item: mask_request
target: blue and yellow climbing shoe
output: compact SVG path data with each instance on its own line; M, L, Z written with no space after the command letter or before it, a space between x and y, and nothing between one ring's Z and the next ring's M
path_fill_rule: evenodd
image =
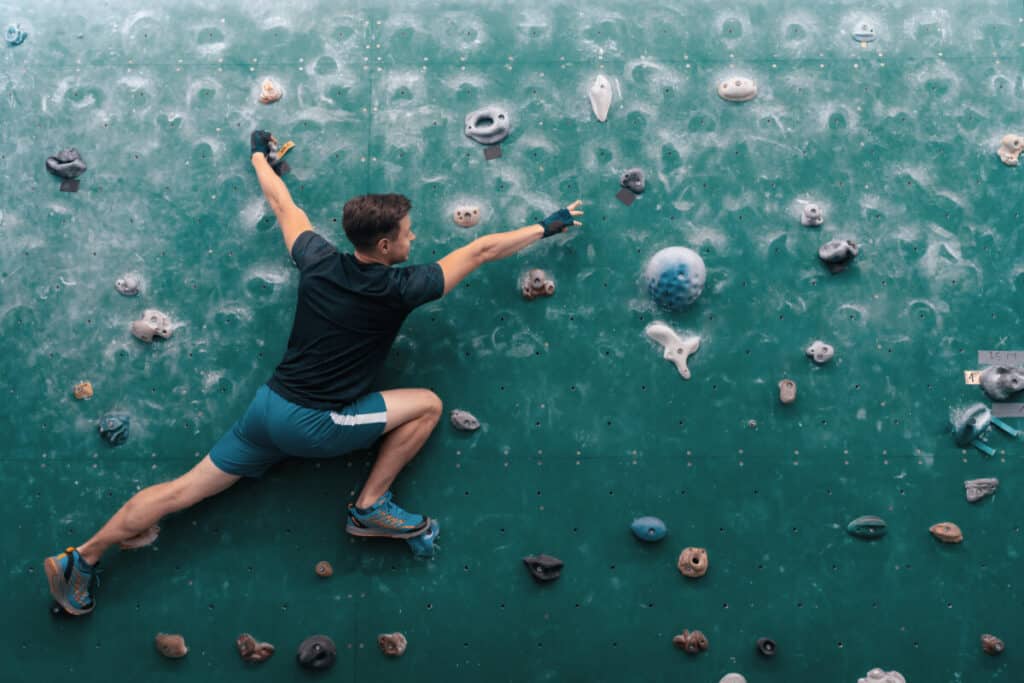
M392 501L392 495L390 490L383 495L369 508L361 509L350 504L348 510L348 519L345 532L357 536L408 539L424 533L430 527L430 519L421 515L407 512Z
M74 615L82 615L90 613L95 607L95 602L90 593L92 583L97 574L96 567L86 564L75 547L69 547L62 553L44 560L44 569L47 575L52 596L67 613Z

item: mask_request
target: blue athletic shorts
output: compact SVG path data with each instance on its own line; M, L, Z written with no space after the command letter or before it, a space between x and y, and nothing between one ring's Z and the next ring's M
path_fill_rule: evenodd
M320 410L304 407L286 400L264 384L259 389L245 413L217 443L210 452L211 459L218 468L229 474L258 478L272 465L288 457L311 458L330 458L369 447L383 433L386 423L386 404L381 394L376 392L363 396L339 411Z

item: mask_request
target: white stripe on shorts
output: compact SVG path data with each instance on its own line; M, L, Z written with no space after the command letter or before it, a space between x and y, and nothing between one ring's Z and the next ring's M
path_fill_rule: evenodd
M386 412L382 412L352 415L348 415L331 411L330 415L332 422L340 426L355 426L369 424L386 423Z

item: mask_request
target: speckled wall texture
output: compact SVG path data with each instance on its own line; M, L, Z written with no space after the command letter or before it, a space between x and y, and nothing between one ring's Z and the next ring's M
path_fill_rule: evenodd
M0 48L0 390L7 404L0 421L4 680L304 681L293 655L303 637L324 632L339 646L339 664L324 680L425 681L716 681L733 670L752 682L853 682L874 666L901 671L911 683L1024 681L1021 570L1024 443L993 434L994 457L956 447L947 430L949 408L986 398L963 380L981 349L1022 350L1022 169L1002 165L995 152L1004 133L1024 134L1024 8L1019 0L919 2L412 3L145 3L85 2L0 3L0 23L19 22L30 35L21 46ZM403 542L355 540L343 534L344 508L368 470L367 456L287 464L166 521L156 547L106 557L94 614L77 620L51 618L41 559L91 534L133 491L187 471L235 420L284 352L298 281L248 161L248 135L256 127L295 141L287 184L318 230L342 245L341 205L354 194L398 190L414 200L414 262L428 262L482 234L526 225L579 196L586 202L585 228L484 268L409 319L389 358L382 386L425 386L481 419L483 428L468 436L443 423L395 488L398 500L441 521L440 553L433 562L414 559ZM677 313L655 310L642 283L644 264L657 250L674 244L698 250L708 268L705 292L693 307ZM493 103L508 108L514 127L499 159L488 161L462 130L466 113ZM643 331L654 319L702 339L685 382ZM43 160L70 145L90 164L77 194L61 193ZM128 330L146 307L167 311L178 325L170 339L142 345ZM819 246L833 237L857 241L861 252L850 269L832 276L815 257ZM262 666L241 663L233 641L243 630L277 645L277 654ZM96 421L108 411L131 415L131 439L114 449L99 440ZM540 552L566 562L559 582L535 585L520 558ZM731 73L755 79L759 96L740 105L719 99L716 85ZM647 171L647 191L629 208L615 198L619 174L632 166ZM684 546L706 546L711 570L700 580L682 578L675 561ZM518 276L537 266L558 285L554 297L523 301ZM889 535L868 543L845 533L846 523L865 513L885 517ZM182 632L192 649L184 661L163 660L152 646L156 631ZM661 516L670 531L661 544L640 544L628 528L639 515ZM616 94L606 123L595 120L586 93L602 72ZM968 505L962 480L991 475L1003 481L996 496ZM684 628L707 633L709 651L691 657L671 644ZM410 644L401 660L382 656L376 635L404 631ZM941 520L961 525L964 543L940 545L927 530ZM483 208L477 227L457 227L451 211L469 200ZM122 298L113 282L128 270L144 277L140 297ZM816 338L835 346L835 359L816 367L803 351ZM819 229L800 225L801 201L818 201L827 217ZM285 97L270 106L258 103L260 83L268 75L282 83ZM985 656L978 638L987 631L1007 641L1002 657ZM874 24L877 40L861 45L850 36L863 21ZM759 657L754 642L765 635L778 641L777 657ZM780 405L777 383L796 380L797 402ZM76 402L70 390L81 379L94 383L94 398ZM336 573L321 581L312 566L326 558Z

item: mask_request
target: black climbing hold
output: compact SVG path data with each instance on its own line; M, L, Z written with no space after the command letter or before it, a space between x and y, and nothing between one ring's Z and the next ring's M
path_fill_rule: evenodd
M129 438L130 424L130 417L126 414L108 414L101 419L99 425L99 432L101 437L111 446L117 446L126 442Z
M59 177L67 179L76 179L87 170L86 164L81 158L79 152L74 148L70 148L59 151L55 156L48 157L46 161L46 168L52 174Z
M624 188L638 195L643 193L645 189L645 175L643 170L639 168L631 168L623 173L620 180L620 185Z
M765 637L761 637L756 642L757 648L761 655L768 657L773 657L776 653L776 644L774 640Z
M820 247L818 251L818 257L824 263L831 273L835 274L845 269L853 260L858 254L858 247L853 241L847 240L831 240Z
M297 654L297 661L303 667L315 670L324 670L330 668L336 661L336 648L334 643L327 635L314 635L306 639L300 644Z
M523 557L523 561L532 575L537 581L544 582L549 582L558 579L564 564L561 560L552 556L543 554L539 555Z
M632 192L629 189L623 188L617 192L616 197L618 199L627 206L630 206L636 199L637 195Z

